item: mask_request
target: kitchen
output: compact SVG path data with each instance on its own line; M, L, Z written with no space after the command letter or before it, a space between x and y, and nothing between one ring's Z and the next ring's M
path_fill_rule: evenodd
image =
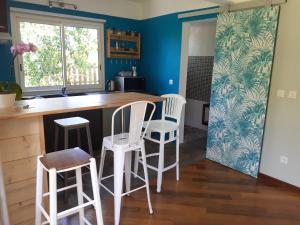
M53 224L224 224L234 221L239 224L294 224L300 221L297 211L299 207L299 177L296 172L298 155L297 150L297 93L298 87L297 77L291 69L299 70L296 51L298 44L292 37L292 26L299 18L297 10L300 6L297 0L256 1L190 0L186 2L165 0L118 0L66 1L0 0L0 12L0 104L0 159L1 164L0 181L1 225L42 224L41 218ZM193 114L197 119L197 112L185 110L185 97L192 96L186 88L193 85L193 80L187 80L188 73L189 25L203 22L216 21L216 49L207 55L213 67L210 102L209 119L205 138L190 141L192 133L184 133L184 119ZM139 145L134 149L126 148L131 153L122 155L109 140L110 135L129 129L131 123L136 122L140 128ZM56 159L58 177L48 166ZM78 196L75 189L61 193L70 184L73 188L76 180ZM73 163L75 173L69 172L67 166ZM42 195L50 200L39 204ZM223 36L226 29L232 29L228 37ZM127 112L128 104L137 111ZM46 170L49 176L43 176L41 170ZM77 212L73 215L66 210L70 209ZM269 57L263 57L262 52L267 52ZM73 148L73 153L62 150ZM240 26L243 33L236 32ZM81 206L87 206L87 210L82 210ZM197 125L190 121L189 126Z

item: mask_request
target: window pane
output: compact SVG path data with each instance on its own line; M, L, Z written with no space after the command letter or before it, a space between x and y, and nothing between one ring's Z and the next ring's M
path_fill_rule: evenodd
M29 53L23 55L23 65L25 80L24 78L25 87L38 87L55 86L59 86L63 85L62 72L61 47L60 35L61 36L60 26L53 25L41 24L29 22L20 22L20 26L21 40L26 43L30 42L34 44L38 47L38 51L33 54L27 54Z
M98 38L97 29L68 26L64 27L65 37L65 43L66 65L66 81L67 85L92 85L99 84L99 71L98 42Z

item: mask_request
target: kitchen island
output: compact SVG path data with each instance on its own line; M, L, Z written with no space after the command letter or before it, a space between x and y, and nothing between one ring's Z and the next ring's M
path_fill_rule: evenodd
M3 164L4 179L9 213L12 225L34 225L35 197L35 187L36 159L38 155L45 154L45 144L44 125L43 118L46 116L64 113L113 108L126 104L130 102L145 100L156 102L160 102L164 100L160 97L150 95L131 92L133 93L123 93L101 94L71 97L65 97L46 99L38 99L18 101L13 109L0 109L0 159ZM44 185L47 186L46 180Z

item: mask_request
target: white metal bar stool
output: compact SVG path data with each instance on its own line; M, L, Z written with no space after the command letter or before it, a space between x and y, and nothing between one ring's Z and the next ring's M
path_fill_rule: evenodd
M99 184L111 194L114 196L114 201L115 225L119 224L120 219L121 201L121 197L135 191L146 188L149 211L151 215L153 212L150 197L150 192L149 188L148 175L146 164L145 148L143 139L145 135L145 131L142 131L146 113L147 106L152 105L153 109L152 109L149 121L151 120L156 107L154 103L146 101L140 101L125 105L116 109L112 116L112 125L111 136L104 137L103 141L99 172ZM144 179L131 171L131 163L132 151L136 151L141 153L141 161L143 165L144 173ZM107 150L111 150L114 154L114 174L106 177L102 177L103 170L106 152ZM131 174L140 179L146 184L133 190L131 190ZM122 121L122 131L118 134L115 133L115 116L121 113ZM110 191L101 181L102 181L114 176L114 192ZM130 118L128 132L124 132L124 117L125 119L124 112L125 111L130 113ZM125 170L126 192L122 194L124 166L125 166ZM144 129L147 130L147 124Z
M0 224L3 225L9 225L10 223L8 213L8 211L6 197L5 187L3 173L1 160L0 162Z
M40 225L44 224L57 225L57 221L62 218L78 213L79 213L79 217L80 225L86 224L91 225L91 223L84 217L84 208L93 204L96 214L97 225L103 225L103 221L100 198L98 182L95 159L79 148L74 148L51 153L37 157L37 171L36 194L36 212L35 225ZM78 206L72 208L61 212L57 212L57 193L73 188L77 188ZM66 187L57 190L57 174L64 172L70 171L75 169L76 173L76 184ZM87 166L90 168L93 194L93 200L83 192L81 168ZM43 179L44 171L49 172L49 192L43 194ZM49 215L43 206L43 198L49 196ZM47 220L42 221L42 216ZM83 202L85 198L86 202Z
M152 157L159 156L158 167L153 166L148 164L147 167L154 170L158 173L157 178L157 192L161 192L162 178L162 173L175 167L176 167L176 179L179 180L179 133L179 128L182 110L186 102L185 98L179 95L175 94L169 94L160 96L166 99L163 103L162 112L162 120L153 120L149 123L145 138L149 140L159 144L159 152L146 155L146 157ZM174 141L176 141L176 162L169 166L165 167L164 162L164 145ZM134 170L136 174L138 170L138 164L142 162L138 152L137 152L135 156L135 166ZM152 133L156 133L160 134L160 139L158 140L152 137ZM146 128L147 124L145 122L144 127ZM166 138L168 134L168 140Z

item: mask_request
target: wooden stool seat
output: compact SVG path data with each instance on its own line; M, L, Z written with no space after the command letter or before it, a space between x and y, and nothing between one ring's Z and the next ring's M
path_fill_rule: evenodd
M69 128L74 127L83 126L89 123L89 121L88 120L81 117L69 117L71 118L66 118L62 119L54 120L55 123L60 126L66 128L66 127Z
M89 163L92 157L80 148L72 148L74 149L69 149L55 152L49 153L44 156L40 158L41 163L43 164L45 168L49 170L52 169L56 169L57 171L64 170L79 166L84 165Z

